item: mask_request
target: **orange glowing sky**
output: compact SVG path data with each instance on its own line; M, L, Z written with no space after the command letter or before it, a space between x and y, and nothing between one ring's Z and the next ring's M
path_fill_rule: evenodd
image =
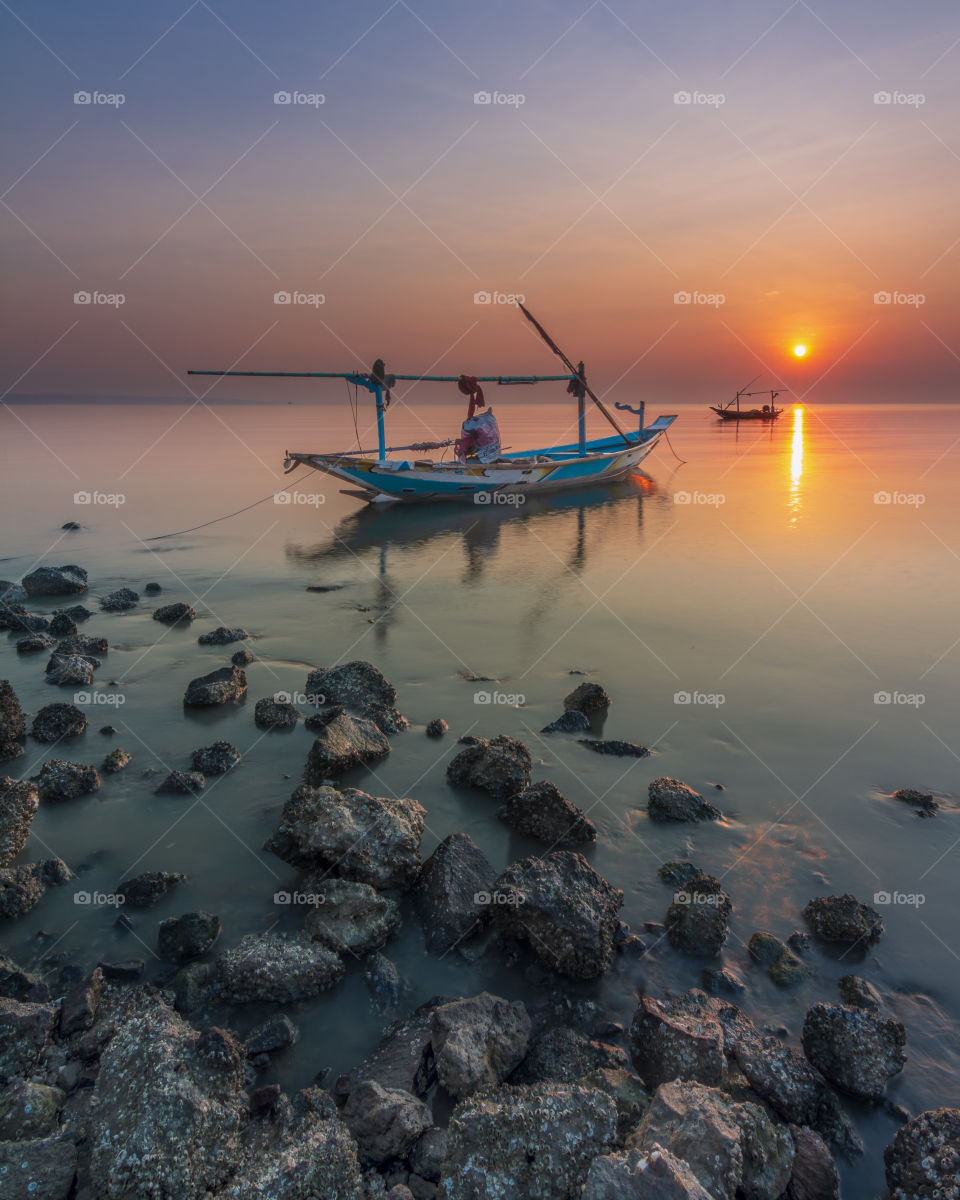
M511 306L474 303L475 292L519 293L572 357L584 357L594 384L676 401L724 398L754 373L815 401L955 398L960 356L957 205L960 13L946 2L877 6L858 1L835 10L699 2L656 11L574 4L461 6L358 3L334 12L300 2L267 7L240 0L228 10L149 5L47 3L25 26L3 13L8 132L1 217L8 315L0 365L5 392L188 396L186 367L342 370L368 366L379 355L393 371L548 371L556 365ZM269 396L263 385L218 384L213 396ZM123 305L74 303L77 291L124 296ZM323 304L276 304L276 292L323 295ZM123 103L74 104L77 91L123 96ZM276 92L323 97L323 102L275 104ZM482 92L501 93L504 103L474 103Z

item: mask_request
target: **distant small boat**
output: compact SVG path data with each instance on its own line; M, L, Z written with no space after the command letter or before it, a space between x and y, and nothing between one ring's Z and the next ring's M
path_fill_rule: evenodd
M637 468L658 443L677 416L665 414L644 428L644 406L615 405L639 416L638 430L625 432L586 382L583 362L575 367L523 305L519 308L567 368L567 374L548 376L443 376L387 374L383 361L378 359L369 373L190 370L188 374L341 378L374 394L379 447L334 453L287 451L284 465L288 473L303 465L356 485L345 494L371 502L455 500L499 504L520 503L519 497L586 487L622 478ZM562 382L578 402L578 441L502 454L497 422L484 400L481 384L492 383L502 386L528 385L547 381ZM455 383L470 402L460 439L386 447L384 415L397 381ZM590 397L616 432L616 436L587 441L585 397ZM387 457L400 451L429 451L453 446L454 458Z
M736 392L734 399L725 404L711 406L711 410L723 421L754 420L773 422L783 413L783 408L777 408L774 402L781 392L777 390L746 391L758 377ZM763 395L768 398L768 402L759 407L746 408L741 406L741 399L750 398Z

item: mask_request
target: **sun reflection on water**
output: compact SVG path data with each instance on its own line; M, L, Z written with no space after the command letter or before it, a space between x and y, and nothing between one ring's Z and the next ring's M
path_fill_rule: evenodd
M790 471L791 475L791 482L789 494L789 508L791 513L790 524L792 528L797 526L801 507L801 492L800 483L803 473L804 438L803 433L803 423L804 411L802 407L795 407Z

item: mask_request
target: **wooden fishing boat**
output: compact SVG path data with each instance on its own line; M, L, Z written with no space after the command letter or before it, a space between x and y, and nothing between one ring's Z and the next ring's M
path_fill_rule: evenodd
M741 390L737 391L734 399L725 404L711 406L711 410L723 421L756 420L771 422L776 420L784 410L775 406L774 402L781 392L777 390L746 391L759 376L757 376ZM751 398L757 396L768 397L768 402L759 407L741 408L741 399Z
M522 304L522 311L569 370L562 375L490 376L388 375L380 359L369 373L190 370L188 374L341 379L372 393L375 402L378 434L378 449L342 452L286 451L285 468L289 472L305 465L355 486L344 493L374 503L453 500L485 504L518 504L525 495L564 491L624 478L650 454L677 416L663 415L644 427L644 406L616 405L639 416L638 430L627 433L588 386L582 361L575 368ZM493 442L474 444L469 428L484 420L496 430L491 411L475 416L476 408L486 408L481 385L518 386L561 381L578 402L578 441L501 454L498 434ZM461 439L456 441L416 443L399 447L386 447L385 416L393 388L398 381L455 383L471 400ZM616 431L616 436L586 440L586 402L588 396ZM390 457L405 451L422 452L452 447L459 458Z

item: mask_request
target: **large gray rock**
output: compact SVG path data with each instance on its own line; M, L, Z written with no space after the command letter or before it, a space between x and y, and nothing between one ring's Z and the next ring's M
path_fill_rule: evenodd
M440 1200L513 1200L517 1197L535 1197L539 1200L568 1200L579 1198L592 1160L615 1145L616 1110L612 1100L598 1090L571 1085L542 1084L529 1087L506 1086L481 1093L460 1102L453 1111L448 1130L447 1152L438 1193Z
M8 867L25 847L28 838L32 821L38 807L39 799L36 786L28 780L17 781L7 776L0 778L0 867Z
M158 955L163 961L180 964L201 958L212 946L219 936L221 928L219 917L203 911L189 912L178 918L172 917L161 922L158 931Z
M624 1071L629 1064L625 1051L619 1047L592 1038L585 1033L569 1025L547 1027L531 1039L526 1057L513 1073L509 1082L516 1084L527 1084L543 1082L574 1083L599 1073ZM601 1089L612 1093L606 1086Z
M187 687L183 702L185 707L211 707L238 701L246 695L247 683L245 674L239 667L231 666L222 668L191 680Z
M369 1056L337 1079L334 1091L339 1100L344 1100L363 1080L374 1080L387 1089L403 1089L422 1098L436 1082L436 1070L432 1046L432 1015L438 1007L451 1001L449 997L436 997L421 1005L410 1014L391 1023L384 1031L377 1046Z
M870 943L883 934L883 925L879 912L858 900L850 893L837 896L817 897L809 902L803 910L803 914L814 933L824 941L833 942L857 942Z
M239 626L234 628L219 626L214 630L198 636L198 645L226 645L246 639L250 636L247 631Z
M281 730L294 729L299 719L300 715L294 704L286 699L274 697L266 697L257 701L255 706L254 719L256 725L260 728L268 730L276 729Z
M422 921L428 948L432 953L445 954L485 927L490 917L490 896L496 880L496 871L470 836L455 832L442 841L425 862L412 894L416 910Z
M135 608L139 603L140 598L137 592L127 587L123 587L112 592L100 600L101 610L109 612L118 612L125 611Z
M433 1011L431 1029L433 1050L439 1084L454 1098L463 1099L483 1087L497 1084L505 1080L526 1055L531 1025L525 1005L518 1000L513 1003L484 991L473 997L454 1001Z
M20 1080L8 1087L5 1095L0 1098L0 1141L18 1141L40 1138L59 1131L58 1115L65 1098L64 1092L58 1088L25 1080Z
M161 900L175 886L186 879L186 874L161 871L150 871L123 882L116 889L116 893L124 897L124 902L134 907L149 907Z
M634 1150L599 1156L591 1163L581 1200L713 1200L712 1195L702 1187L686 1162L678 1159L662 1146L654 1145L648 1153Z
M31 731L35 739L44 743L56 742L65 737L76 736L84 732L87 722L85 714L73 704L57 702L43 707L34 718Z
M153 612L153 619L166 624L172 624L192 621L197 616L193 607L183 602L176 602L161 606Z
M723 1028L715 1017L697 1016L680 1007L648 997L642 997L633 1017L630 1033L632 1059L641 1080L651 1089L675 1079L694 1080L707 1085L719 1085L725 1064Z
M309 752L304 777L306 784L317 786L349 769L380 760L390 752L390 742L373 721L362 717L351 717L342 707L324 713L324 721ZM311 718L310 728L317 731L317 721Z
M675 1082L660 1085L635 1134L627 1139L627 1148L650 1153L657 1145L665 1148L678 1158L687 1162L698 1181L717 1200L733 1200L740 1194L748 1200L778 1200L790 1178L795 1153L788 1129L774 1124L759 1105L736 1102L717 1089L693 1082Z
M785 1194L786 1200L839 1200L839 1177L833 1156L821 1136L810 1128L791 1125L790 1132L794 1145L795 1155L791 1177Z
M906 1058L903 1050L906 1040L905 1028L901 1023L865 1009L818 1003L808 1010L803 1026L802 1037L804 1051L811 1063L830 1081L845 1091L862 1098L878 1099L882 1096L888 1080L902 1071Z
M419 848L424 826L425 809L414 799L375 797L356 789L314 788L302 784L284 806L281 819L267 845L280 857L294 864L320 867L343 878L354 879L378 889L405 888L413 882L420 868Z
M95 669L100 666L100 661L94 657L77 655L61 654L54 651L46 666L46 674L47 682L59 686L86 687L93 683Z
M40 771L38 786L39 796L41 800L61 802L73 800L98 791L101 785L100 777L96 768L90 765L57 759L51 759L46 761Z
M309 672L306 684L306 695L316 704L339 704L363 713L371 710L388 709L395 705L397 694L395 689L377 668L365 661L356 660L333 667L321 667Z
M433 1125L433 1119L427 1107L408 1091L401 1089L387 1089L373 1080L364 1080L352 1090L340 1113L342 1119L357 1142L361 1164L378 1166L391 1160L406 1158L422 1134Z
M48 887L62 885L74 877L62 859L53 858L6 868L0 868L0 919L17 919L36 906L43 897Z
M0 1079L15 1079L32 1073L37 1064L40 1055L53 1033L58 1010L51 1004L16 1000L8 997L0 997Z
M4 1200L8 1197L12 1200L65 1200L72 1195L77 1166L78 1153L75 1144L57 1137L17 1141L0 1141L0 1171Z
M276 933L246 934L237 946L220 954L216 965L217 985L220 998L229 1003L243 1003L255 1001L274 1001L283 1003L315 996L338 983L344 974L344 965L338 955L325 947L301 937L286 938Z
M36 597L74 595L84 592L87 587L87 571L75 565L67 565L59 567L40 567L31 572L23 578L22 585L27 597Z
M325 944L339 953L349 952L359 955L382 946L398 927L400 920L399 907L395 901L381 895L367 883L327 876L307 883L305 890L318 901L310 907L303 928L308 936Z
M718 808L688 785L679 780L667 777L661 777L649 783L648 794L648 813L651 819L678 822L693 822L718 819L723 815Z
M947 1200L960 1194L960 1109L944 1107L923 1112L901 1127L884 1152L886 1179L892 1200Z
M12 686L8 680L0 680L0 762L23 754L22 742L26 732L26 723L21 705Z
M49 988L41 976L22 967L10 957L0 953L0 996L22 1001L41 1002L49 1000Z
M615 951L615 940L624 893L605 880L579 853L557 851L540 858L526 858L508 867L499 877L492 895L493 919L501 935L528 943L540 961L551 969L573 978L590 979L602 974L612 962Z
M563 703L564 710L581 712L585 714L605 711L612 701L601 685L596 683L585 681L565 697Z
M225 774L240 762L241 756L240 751L231 743L224 741L218 741L209 746L194 750L191 757L191 764L193 769L205 776Z
M580 808L567 799L554 784L545 781L529 785L509 798L504 806L499 809L497 815L504 823L521 833L553 844L595 842L597 834L596 827Z
M726 940L732 903L718 881L707 875L699 875L677 891L665 917L665 926L671 945L684 953L697 956L711 956L718 953Z
M529 750L523 743L507 735L502 734L492 739L480 738L462 738L468 745L456 755L447 767L447 779L453 786L478 788L487 792L495 799L504 800L526 787L529 782L532 760Z

